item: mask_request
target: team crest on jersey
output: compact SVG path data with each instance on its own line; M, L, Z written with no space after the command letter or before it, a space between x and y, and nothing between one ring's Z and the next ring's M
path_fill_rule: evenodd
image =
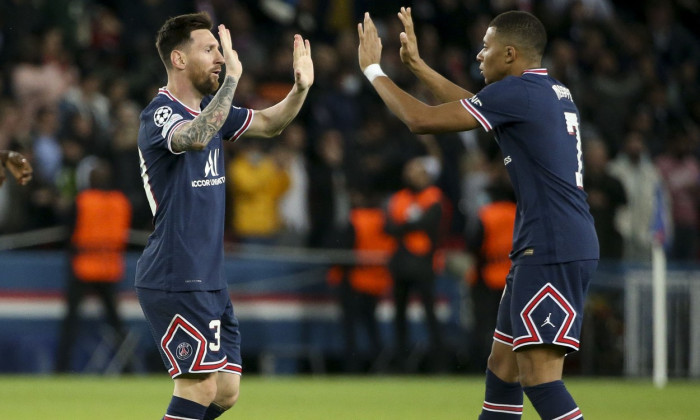
M161 106L155 111L154 116L154 121L157 127L161 127L166 124L166 123L170 118L173 112L171 108L167 106Z
M176 357L181 360L185 360L192 356L193 351L192 347L189 343L185 342L182 342L177 346L176 351Z

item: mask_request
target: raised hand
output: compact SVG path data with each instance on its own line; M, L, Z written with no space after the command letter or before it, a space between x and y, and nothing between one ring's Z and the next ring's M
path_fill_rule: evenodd
M309 40L304 40L298 33L294 37L293 62L295 85L301 90L306 90L313 84L314 78L314 72L313 63L311 57L311 50Z
M406 66L411 67L415 65L420 59L415 31L410 8L401 7L398 16L404 27L404 31L399 34L401 46L400 49L400 56L401 60Z
M358 57L360 67L362 71L371 64L378 64L381 58L382 46L381 39L379 38L377 30L368 12L366 12L364 16L364 23L358 23L358 34L359 38Z
M238 58L237 52L233 50L230 32L223 24L218 25L219 37L223 55L224 57L226 68L226 74L234 77L237 82L242 74L242 65Z
M33 170L28 160L21 154L13 151L9 151L5 163L5 167L17 181L21 185L26 185L32 178ZM5 176L5 172L0 164L0 186L4 182Z

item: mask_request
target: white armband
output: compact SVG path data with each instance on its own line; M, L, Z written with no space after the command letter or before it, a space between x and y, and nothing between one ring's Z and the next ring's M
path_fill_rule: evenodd
M379 64L375 63L376 64L371 64L364 69L363 72L365 76L366 76L370 83L372 83L375 78L379 76L387 76L382 70Z

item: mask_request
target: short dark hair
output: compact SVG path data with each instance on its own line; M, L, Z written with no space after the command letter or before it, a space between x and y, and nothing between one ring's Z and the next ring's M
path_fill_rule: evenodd
M170 55L172 51L191 41L191 32L195 30L204 29L211 30L213 26L211 19L206 12L198 12L200 13L187 14L169 18L158 31L156 39L156 47L160 57L167 69L171 68Z
M494 27L499 35L504 37L505 42L528 51L539 58L543 56L547 41L546 31L541 21L536 17L528 12L518 11L508 11L498 15L489 23L489 27Z

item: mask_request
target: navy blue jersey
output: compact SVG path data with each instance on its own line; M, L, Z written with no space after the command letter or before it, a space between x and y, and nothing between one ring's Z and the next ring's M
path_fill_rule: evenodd
M224 125L203 151L173 152L170 144L173 132L182 124L195 118L200 112L189 108L163 88L141 114L138 145L142 177L146 194L152 211L155 228L136 267L136 287L170 291L204 291L219 290L227 287L223 274L223 239L225 204L225 170L222 145L222 139L235 140L247 130L253 118L253 110L232 107ZM212 100L210 95L201 102L201 110Z
M487 131L493 131L501 150L517 199L517 210L511 256L512 264L548 264L600 258L598 242L583 186L583 170L579 114L568 89L556 80L548 76L546 69L527 70L521 77L510 76L487 86L472 98L460 100L463 105Z

